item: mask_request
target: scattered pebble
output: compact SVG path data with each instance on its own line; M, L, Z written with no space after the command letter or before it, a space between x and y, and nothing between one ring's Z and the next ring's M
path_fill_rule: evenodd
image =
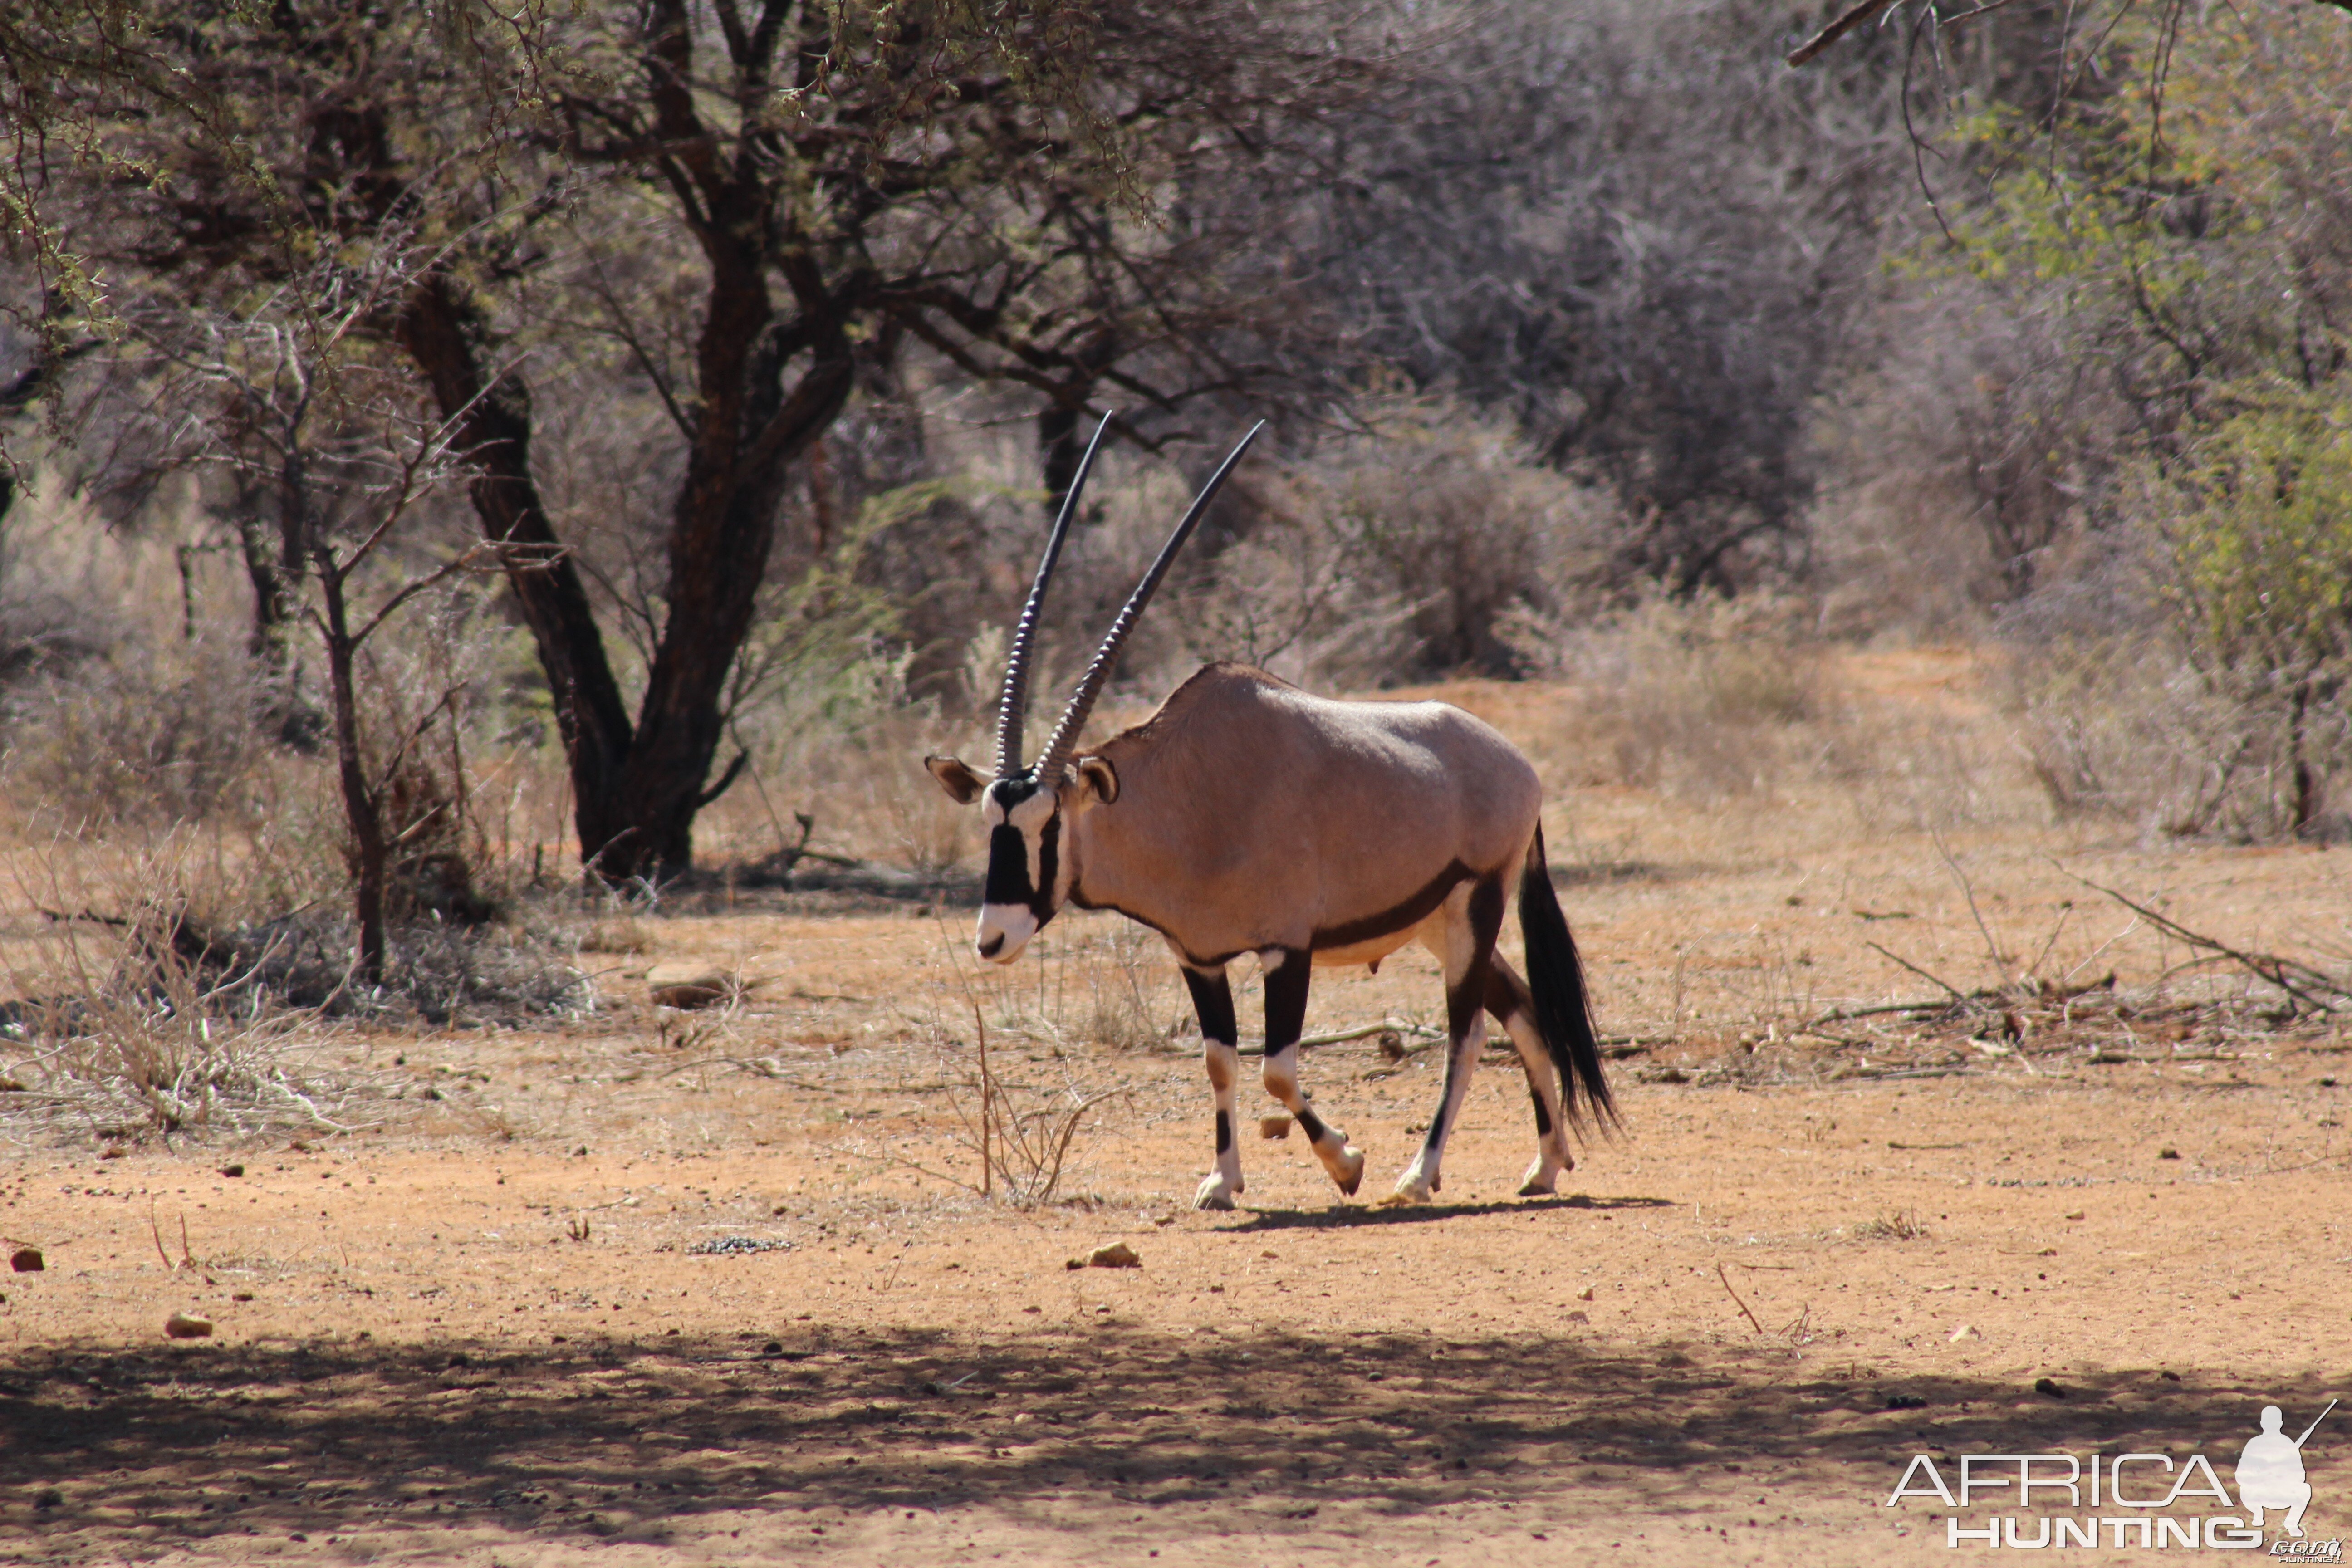
M12 1269L16 1272L27 1272L43 1271L46 1267L44 1256L39 1248L28 1245L18 1247L12 1252L10 1261Z
M691 1243L683 1250L689 1255L716 1256L731 1256L792 1249L794 1244L788 1240L771 1238L758 1238L741 1236L730 1236Z
M2158 1160L2179 1160L2181 1156L2176 1148L2168 1146L2160 1149L2158 1155Z
M1274 1115L1261 1118L1259 1124L1261 1138L1266 1140L1283 1140L1287 1138L1293 1125L1293 1118L1287 1115Z
M174 1310L167 1319L163 1326L165 1336L174 1339L198 1339L211 1336L215 1327L210 1320Z
M722 1004L737 994L739 988L730 975L702 964L673 963L655 965L648 973L647 981L651 999L656 1005L683 1010L701 1009Z
M1070 1269L1091 1268L1140 1268L1140 1258L1124 1242L1116 1242L1097 1247L1083 1257L1069 1259L1065 1267Z
M232 1163L220 1168L219 1174L226 1178L242 1178L245 1173L245 1166L241 1163Z
M2035 1392L2053 1398L2063 1399L2067 1397L2068 1392L2053 1379L2045 1376L2036 1381L2033 1386Z
M1949 1337L1952 1343L1969 1339L1978 1339L1982 1337L1971 1325L1962 1324L1953 1331Z
M1592 1302L1595 1299L1595 1287L1587 1287L1584 1290L1578 1294L1577 1300L1586 1302Z

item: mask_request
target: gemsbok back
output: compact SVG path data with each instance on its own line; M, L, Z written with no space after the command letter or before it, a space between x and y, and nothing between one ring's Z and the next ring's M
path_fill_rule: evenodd
M1534 1102L1538 1151L1519 1192L1547 1194L1573 1163L1565 1134L1587 1109L1604 1126L1616 1119L1590 1020L1580 958L1549 879L1539 818L1542 791L1531 763L1495 729L1446 703L1326 700L1243 664L1211 663L1181 685L1149 720L1078 755L1075 746L1129 634L1184 542L1263 425L1252 429L1209 480L1114 622L1034 765L1022 765L1027 663L1043 599L1103 432L1098 427L1054 526L1007 657L992 780L954 758L927 757L925 765L959 804L981 799L991 842L975 944L982 959L1008 964L1065 904L1117 910L1159 931L1179 962L1199 1018L1215 1112L1215 1169L1198 1188L1196 1207L1228 1210L1244 1187L1234 1128L1238 1031L1225 969L1240 954L1256 954L1265 976L1265 1088L1288 1110L1342 1194L1359 1190L1364 1156L1310 1105L1299 1084L1299 1047L1313 965L1370 964L1417 939L1444 963L1449 1041L1443 1097L1419 1151L1385 1203L1425 1203L1440 1187L1443 1153L1465 1103L1491 1013L1517 1047ZM1524 980L1495 950L1514 870L1528 973Z

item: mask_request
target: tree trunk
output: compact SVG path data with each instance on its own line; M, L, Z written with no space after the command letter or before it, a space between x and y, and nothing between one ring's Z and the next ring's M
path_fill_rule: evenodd
M360 742L354 680L355 645L349 634L343 576L321 550L318 564L327 631L325 641L341 790L353 843L357 973L369 986L383 983L385 950L384 912L388 849L376 796L367 784Z
M2305 733L2311 690L2308 679L2296 682L2292 698L2289 725L2292 800L2292 834L2298 838L2309 836L2319 810L2317 776L2306 754Z
M581 574L567 554L549 564L509 573L509 582L531 634L549 684L573 787L575 821L583 864L612 876L634 875L641 834L621 805L620 782L635 737ZM487 538L552 548L559 545L530 469L531 412L528 389L514 374L489 384L482 367L486 324L477 305L446 275L435 274L410 293L398 328L403 345L429 383L444 416L458 421L456 444L477 466L468 491Z

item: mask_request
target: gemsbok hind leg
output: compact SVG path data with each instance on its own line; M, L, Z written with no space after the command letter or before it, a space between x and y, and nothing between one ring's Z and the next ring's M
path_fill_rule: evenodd
M1486 1008L1505 1028L1517 1052L1528 1083L1536 1123L1538 1152L1519 1190L1519 1195L1538 1195L1555 1193L1558 1174L1575 1167L1568 1147L1554 1064L1538 1025L1532 995L1525 981L1499 954L1489 958Z
M1383 1205L1426 1203L1442 1186L1441 1165L1444 1148L1466 1100L1485 1037L1489 963L1501 923L1506 896L1502 878L1496 874L1465 885L1448 897L1444 905L1443 946L1448 1020L1449 1047L1443 1098L1425 1134L1423 1144Z
M1235 1134L1235 1089L1239 1068L1236 1018L1224 967L1221 965L1206 971L1181 964L1203 1037L1205 1068L1213 1096L1216 1169L1200 1184L1194 1207L1205 1210L1231 1210L1244 1188Z
M1267 1091L1286 1107L1309 1141L1319 1161L1343 1194L1353 1196L1360 1185L1364 1163L1363 1154L1348 1142L1345 1133L1321 1121L1302 1092L1298 1074L1298 1058L1311 973L1311 956L1306 950L1271 949L1261 956L1265 974L1265 1042L1264 1082Z

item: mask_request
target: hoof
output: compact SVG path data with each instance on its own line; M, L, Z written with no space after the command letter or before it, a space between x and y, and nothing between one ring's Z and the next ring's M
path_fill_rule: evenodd
M1235 1208L1234 1197L1239 1189L1226 1187L1221 1175L1213 1174L1202 1182L1196 1194L1193 1206L1198 1210L1212 1211L1230 1211Z
M1529 1179L1517 1191L1517 1195L1528 1197L1555 1194L1556 1184L1552 1179Z
M1430 1203L1433 1191L1429 1184L1416 1178L1400 1180L1396 1188L1391 1194L1379 1201L1378 1206L1386 1207L1414 1206Z
M1342 1194L1348 1196L1354 1196L1360 1186L1365 1163L1364 1154L1351 1144L1343 1147L1339 1156L1339 1168L1331 1171L1330 1174Z

